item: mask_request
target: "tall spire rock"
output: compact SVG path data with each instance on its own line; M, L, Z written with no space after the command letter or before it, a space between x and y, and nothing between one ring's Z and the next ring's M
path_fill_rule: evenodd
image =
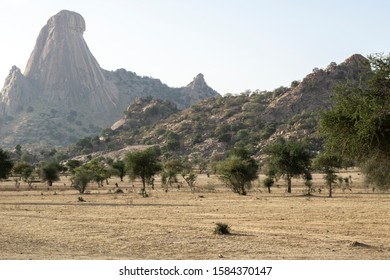
M124 110L138 97L151 96L157 98L171 101L176 104L178 108L188 107L205 97L210 97L218 94L206 85L202 75L195 78L192 86L177 88L168 87L159 80L144 76L139 76L135 73L122 69L114 71L108 71L101 68L89 49L83 37L86 27L85 21L81 15L75 12L63 10L50 18L40 32L33 50L27 64L24 74L16 66L12 68L0 93L0 147L5 146L11 147L19 144L32 146L67 145L75 142L80 138L99 134L102 129L109 127L122 116Z
M15 113L24 109L24 104L28 104L32 101L33 97L34 88L30 81L23 76L19 68L13 65L7 77L3 88L0 93L0 115L12 115Z
M47 23L41 30L32 53L28 61L24 74L29 79L33 82L49 102L55 102L58 106L58 100L62 101L62 105L68 107L77 107L81 104L86 105L93 111L107 111L112 110L118 100L118 94L115 86L105 79L102 70L90 51L82 35L86 29L85 21L80 14L66 10L62 10L57 14L50 18Z

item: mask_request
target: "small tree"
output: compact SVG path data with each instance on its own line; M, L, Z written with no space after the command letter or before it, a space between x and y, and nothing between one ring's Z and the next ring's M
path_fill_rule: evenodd
M148 196L147 195L146 190L146 183L153 180L154 175L161 171L162 167L159 161L157 153L154 148L149 148L143 151L135 152L126 154L125 159L126 170L129 176L133 180L138 177L142 180L142 187L141 192L144 197Z
M123 182L123 179L126 174L125 164L123 160L115 160L111 165L116 171L117 174L120 178L121 182Z
M335 168L341 168L342 166L342 159L338 156L325 153L319 153L313 161L313 164L314 168L325 173L324 179L325 179L328 186L329 192L329 197L332 197L333 187L332 185L337 182L337 176L335 173Z
M263 181L263 183L264 187L268 189L268 193L271 193L271 188L273 185L274 184L274 180L271 176L267 176Z
M48 183L48 186L52 186L53 182L59 180L59 168L58 164L53 162L43 164L40 170L40 173L42 181Z
M12 169L13 165L13 164L8 154L9 153L7 153L1 149L0 150L0 179L6 179L9 175Z
M29 179L33 172L33 168L30 164L23 162L18 162L13 168L13 172L14 174L19 176L23 181L27 182L28 178Z
M94 158L84 166L89 169L92 172L93 176L93 181L95 181L99 187L103 186L103 182L105 179L107 184L108 183L108 179L112 174L113 173L112 168L105 163L103 158Z
M226 160L220 161L217 165L217 173L219 173L219 178L229 187L236 193L242 195L246 195L247 191L251 186L252 181L258 178L257 172L259 167L255 160L249 156L247 151L241 149L233 152Z
M93 179L93 172L83 166L82 166L75 168L74 173L71 180L72 182L72 186L80 192L78 193L84 193L87 187L89 182Z
M192 172L188 173L190 174L182 174L182 176L185 181L188 185L190 187L191 191L194 191L195 189L195 182L197 178L197 174L196 174Z
M267 162L267 169L274 172L276 177L283 177L287 182L287 190L290 194L292 186L291 181L293 177L301 176L310 173L311 156L309 152L309 148L306 143L293 140L286 141L286 140L282 138L278 138L275 142L265 147L264 152L265 154L269 155Z
M177 174L181 172L183 169L183 165L179 160L175 159L170 159L172 160L167 161L164 165L163 171L161 175L162 183L165 188L166 192L168 190L168 186L171 187L173 183L178 183Z

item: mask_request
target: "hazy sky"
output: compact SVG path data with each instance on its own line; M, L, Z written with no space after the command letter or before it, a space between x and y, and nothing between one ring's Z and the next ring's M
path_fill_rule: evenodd
M177 87L186 85L199 73L203 73L208 84L220 93L238 93L247 89L271 90L281 85L289 86L292 80L300 80L315 67L323 68L333 61L340 63L355 52L364 55L380 52L388 53L390 45L390 1L328 0L324 1L294 0L289 1L276 0L90 0L0 0L0 80L2 84L12 65L17 65L23 72L40 30L49 18L63 9L75 11L81 14L86 22L86 31L84 37L90 49L102 68L109 70L124 68L143 76L149 76L160 79L169 86Z

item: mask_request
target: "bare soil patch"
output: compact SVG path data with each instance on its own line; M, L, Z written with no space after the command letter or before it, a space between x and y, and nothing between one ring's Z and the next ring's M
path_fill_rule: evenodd
M390 259L390 194L377 192L365 186L357 172L343 174L352 178L351 190L337 188L333 198L328 198L320 175L315 175L315 185L324 189L320 194L317 190L311 197L305 196L304 184L298 180L293 182L293 194L286 194L283 181L268 194L264 188L257 185L244 197L231 192L214 177L200 176L197 182L197 192L191 192L188 187L164 191L157 180L155 190L149 190L151 196L145 199L138 194L139 185L120 181L116 178L110 179L110 185L98 189L92 185L89 194L80 195L76 190L70 189L68 179L64 178L49 189L43 184L38 183L31 189L22 183L17 191L12 181L0 183L0 259L218 259L222 256L226 259ZM231 229L231 235L214 234L216 223L227 223ZM116 182L124 193L114 193ZM79 201L79 197L84 198L84 202Z

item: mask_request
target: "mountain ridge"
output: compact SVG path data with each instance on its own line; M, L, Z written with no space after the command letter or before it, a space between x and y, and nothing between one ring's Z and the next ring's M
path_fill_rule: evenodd
M145 109L154 106L160 106L158 101L152 99L148 100L139 100L129 107L123 118L108 130L110 136L101 141L96 141L91 138L87 141L96 142L86 149L76 143L71 149L70 154L76 154L100 151L104 155L105 151L110 152L122 150L126 151L130 146L149 145L159 145L166 157L177 156L187 156L194 159L208 159L222 155L235 147L244 147L260 159L262 148L279 137L306 139L313 144L313 149L320 150L322 143L315 132L318 118L318 111L331 106L334 87L347 81L359 83L371 70L368 59L356 53L340 64L332 63L325 69L315 69L300 82L294 81L289 88L283 87L278 88L273 91L243 93L238 95L220 96L201 101L188 108L176 112L164 110L167 114L159 120L148 119ZM140 120L144 121L134 126Z

